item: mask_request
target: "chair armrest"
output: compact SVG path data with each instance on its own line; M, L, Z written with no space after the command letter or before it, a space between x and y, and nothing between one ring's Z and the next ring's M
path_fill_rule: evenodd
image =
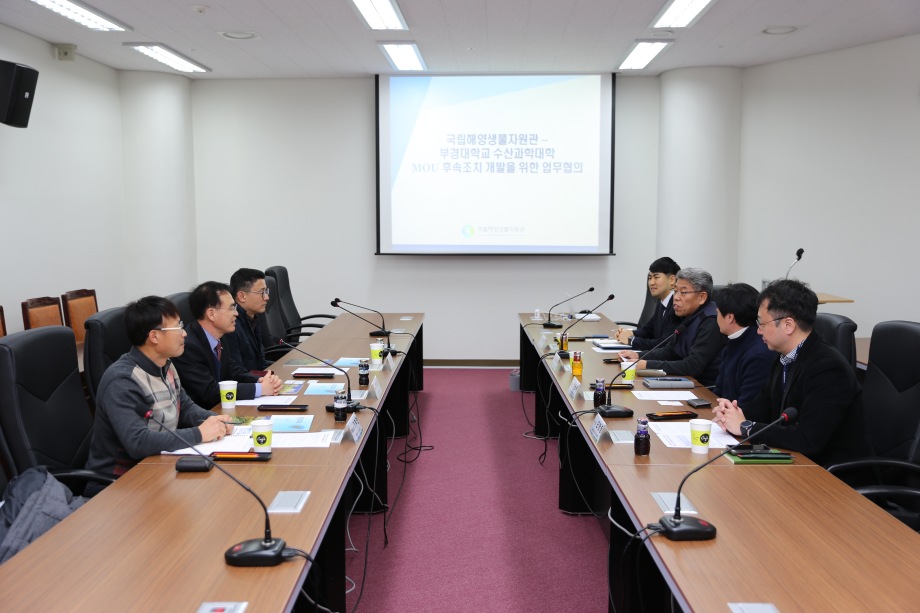
M302 322L310 319L321 318L329 319L331 320L336 319L337 316L328 314L313 314L302 317L301 320Z
M640 326L637 323L624 321L617 321L613 322L615 323L619 326L631 326L637 328Z
M828 472L835 474L846 471L864 468L898 468L913 472L920 473L920 465L905 461L886 458L866 458L833 465L827 468Z
M854 488L857 492L868 498L873 500L879 498L885 499L890 498L902 499L907 498L920 500L920 489L905 486L885 485L873 485L871 486L863 486Z

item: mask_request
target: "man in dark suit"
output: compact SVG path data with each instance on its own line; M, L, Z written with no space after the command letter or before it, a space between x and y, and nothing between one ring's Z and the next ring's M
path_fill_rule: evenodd
M714 411L714 421L731 434L745 437L753 433L753 441L802 453L823 466L872 455L872 448L864 421L860 388L852 368L837 350L825 343L813 330L818 304L817 295L803 283L793 280L779 280L768 286L759 296L757 327L767 347L778 354L774 359L769 377L757 397L743 408L736 400L721 399ZM789 407L798 409L798 420L795 424L776 426L757 434Z
M674 331L681 319L675 314L672 298L676 280L676 276L680 269L679 265L671 258L666 256L657 259L650 265L647 281L650 294L658 301L654 315L643 325L635 330L620 329L616 333L616 339L622 343L630 344L635 350L643 350L650 349L655 346L663 339Z
M196 321L186 327L185 352L174 361L180 376L182 386L195 403L211 408L220 402L219 382L223 380L237 380L237 397L242 400L251 399L265 395L276 395L282 386L281 380L270 372L261 378L251 374L223 351L222 337L236 329L237 310L228 285L212 281L201 283L189 295L189 304Z
M731 283L715 292L714 299L717 309L717 320L720 331L727 339L722 352L721 365L713 391L717 396L735 400L742 406L747 406L759 393L769 374L775 354L765 345L755 326L758 310L758 291L750 285L743 283Z
M235 331L226 335L224 343L232 358L247 370L254 372L263 372L271 364L265 357L264 343L268 332L264 329L263 320L270 298L263 271L242 267L231 276L230 285L233 297L236 302L238 317Z

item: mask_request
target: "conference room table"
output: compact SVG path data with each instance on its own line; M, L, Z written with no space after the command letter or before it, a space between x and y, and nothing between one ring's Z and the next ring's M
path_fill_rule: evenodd
M287 547L300 549L314 557L319 572L318 584L306 576L313 566L300 556L272 567L242 568L226 565L223 553L235 543L264 536L265 514L253 496L217 470L201 473L176 473L174 455L148 457L1 567L0 590L3 611L197 611L204 602L248 602L246 613L291 611L303 585L323 605L338 611L345 611L345 535L347 519L354 503L366 500L365 511L380 511L386 503L386 443L378 416L368 409L353 413L364 430L357 444L347 433L343 441L326 448L275 448L268 462L221 462L221 466L251 488L268 506L279 491L310 491L301 513L271 513L272 536L285 540ZM314 355L333 359L369 356L368 339L340 325L325 333L317 333L300 345ZM380 382L381 396L360 401L362 405L394 413L408 410L408 398L393 393L393 385L410 360L399 354L390 367L370 373ZM305 387L294 402L310 404L311 432L343 428L325 408L332 396L304 395ZM284 364L298 354L293 352L272 366L284 378L297 366ZM396 348L413 355L412 336L393 341ZM233 415L263 415L253 406L236 405ZM413 334L422 326L423 315L414 313ZM351 369L353 389L358 389L356 369ZM344 382L339 374L329 381Z
M589 433L595 414L572 415L593 409L593 403L580 395L568 396L574 375L539 357L551 352L541 327L528 314L519 314L522 340L521 369L529 368L536 384L536 413L554 421L559 437L559 510L568 513L594 513L609 540L608 579L611 612L668 610L674 604L684 611L728 611L731 603L770 603L779 611L876 611L915 610L920 599L920 585L911 571L920 565L920 536L801 454L793 452L793 465L736 465L723 456L687 479L681 493L696 509L699 517L717 526L716 538L708 541L670 541L660 534L648 536L643 545L610 525L608 514L633 535L666 515L651 494L666 491L670 502L684 476L722 451L711 449L707 455L693 454L689 449L668 447L653 433L649 456L635 456L632 443L614 443L607 435L596 443ZM635 417L605 419L608 429L635 431L636 419L649 412L689 409L708 419L712 410L658 405L656 401L640 400L629 390L613 390L611 402L634 409ZM594 352L589 341L569 343L569 351L583 350L583 389L601 375L609 382L619 371L619 364L603 364L602 359L613 355ZM617 325L603 317L597 322L579 322L570 335L612 334ZM714 400L712 392L699 386L691 390L697 397ZM634 390L645 390L638 376Z

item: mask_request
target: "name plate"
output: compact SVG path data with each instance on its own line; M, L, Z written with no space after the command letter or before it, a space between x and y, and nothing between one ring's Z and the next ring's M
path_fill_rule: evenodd
M382 388L376 376L374 376L370 384L368 392L369 397L372 393L374 398L378 399L382 398Z
M393 358L392 354L388 353L384 362L384 370L391 370L391 371L395 369L395 362Z
M605 420L598 414L593 422L589 432L594 442L598 444L605 434L609 435Z
M564 367L561 358L556 353L552 360L551 365L554 370L564 371Z
M346 427L351 437L356 443L360 441L360 439L363 434L363 429L355 413L351 413L353 414L346 424Z
M568 389L568 395L570 399L574 401L578 395L580 391L581 387L581 382L577 378L573 378L573 380Z

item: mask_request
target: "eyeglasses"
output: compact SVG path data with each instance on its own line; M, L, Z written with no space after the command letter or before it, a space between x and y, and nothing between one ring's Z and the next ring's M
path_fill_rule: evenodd
M255 291L247 290L247 293L257 294L263 296L261 297L265 298L269 296L269 290L270 289L266 288L264 289L259 291Z
M161 327L153 328L153 330L162 331L179 331L184 330L184 323L180 320L177 327Z
M675 294L677 294L683 297L689 294L702 293L702 290L675 290Z
M757 324L758 329L762 329L767 323L770 323L782 320L787 318L789 316L783 316L781 317L780 317L763 322L760 321L759 318L755 320L756 326Z
M231 305L225 308L221 307L210 307L217 311L226 311L231 313L237 311L235 304L231 304Z

